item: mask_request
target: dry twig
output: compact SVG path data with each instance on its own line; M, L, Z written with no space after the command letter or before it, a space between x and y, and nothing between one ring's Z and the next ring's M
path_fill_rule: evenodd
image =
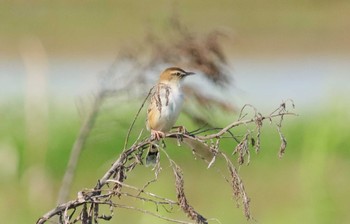
M41 224L56 216L60 217L60 223L73 223L74 220L86 223L84 220L95 220L95 224L100 219L108 220L112 218L113 212L113 208L118 207L131 209L148 214L170 221L180 223L188 223L184 221L173 220L142 209L120 204L111 200L117 200L121 197L131 197L158 205L174 207L172 206L178 206L193 220L197 223L207 223L207 220L194 209L188 202L184 192L184 180L181 169L170 157L166 154L172 166L175 177L175 186L177 194L177 202L145 191L146 186L142 188L135 187L124 183L128 172L132 171L137 165L142 165L139 161L143 159L134 155L142 155L145 148L156 140L151 138L147 138L134 143L130 148L123 151L111 167L97 183L93 189L89 189L79 192L78 197L74 200L63 203L45 214L36 223ZM209 140L216 139L214 156L220 155L225 159L230 176L233 195L237 202L243 206L244 213L247 219L251 219L251 214L249 206L250 200L246 193L244 185L235 167L228 156L220 149L220 142L224 135L232 136L229 133L231 129L243 125L251 124L261 125L264 120L272 121L275 118L280 118L279 122L276 124L281 135L280 129L282 124L282 118L289 115L296 115L290 112L285 109L286 105L281 105L278 110L267 116L260 116L249 119L240 119L226 126L215 133L207 135L205 132L200 135L193 135L190 133L176 132L167 134L164 138L189 139L202 143ZM102 205L110 205L111 215L99 215L99 210ZM137 190L137 194L128 193L123 191L124 187ZM81 208L78 218L73 219L74 213ZM247 133L243 138L243 143L247 137ZM249 135L251 130L248 130Z
M101 78L101 84L89 115L86 120L73 147L59 198L60 205L43 215L36 223L40 224L51 221L53 217L58 217L58 223L96 223L100 220L111 220L114 214L114 208L120 208L129 209L154 216L170 222L181 223L191 223L184 221L172 219L147 210L128 205L123 205L118 202L120 198L127 197L155 204L157 212L160 206L167 211L172 211L177 205L190 218L197 223L207 223L207 219L197 212L189 203L185 195L184 179L181 168L163 150L170 162L174 172L177 201L169 199L147 191L146 190L151 183L157 182L158 175L161 170L160 157L158 157L155 169L155 178L147 183L142 187L137 187L125 183L127 174L142 164L145 149L154 143L155 139L147 138L142 139L142 131L134 143L129 148L128 144L130 135L135 122L146 100L142 104L133 121L127 133L123 150L119 157L97 182L95 187L79 192L76 199L65 202L74 176L74 172L80 153L89 134L94 124L95 119L106 96L121 95L136 98L145 95L152 79L144 75L161 65L170 64L195 70L203 75L213 83L221 88L228 86L232 80L229 73L228 61L219 43L219 38L227 36L222 32L214 31L204 35L196 35L190 32L177 18L172 17L170 24L172 30L171 39L164 40L151 34L147 37L142 45L122 51L108 70ZM284 153L287 143L285 138L281 131L283 118L288 115L295 115L286 110L286 103L290 102L294 105L292 101L287 101L269 115L263 116L251 105L244 106L237 120L223 128L210 128L197 130L189 133L177 132L167 134L164 138L176 138L180 146L183 139L187 139L207 147L212 158L208 163L208 169L222 157L226 162L233 195L238 204L242 206L247 219L251 218L249 204L250 200L245 190L243 182L229 156L224 153L220 145L221 141L228 138L233 139L233 144L237 144L234 151L238 156L238 163L243 164L246 156L249 163L249 140L257 153L260 148L260 138L261 130L264 120L280 119L275 124L281 140L280 157ZM187 95L201 106L201 110L208 110L212 106L230 112L234 112L235 108L225 102L204 94L195 88L186 85L185 90ZM185 108L185 112L196 122L205 124L207 120ZM232 130L239 126L245 126L247 131L241 139L233 134ZM254 116L248 118L244 108L253 108ZM108 206L110 214L100 214L102 206ZM252 130L247 128L247 124L255 124ZM145 59L144 55L150 52L150 56ZM125 191L126 189L136 191L132 193Z

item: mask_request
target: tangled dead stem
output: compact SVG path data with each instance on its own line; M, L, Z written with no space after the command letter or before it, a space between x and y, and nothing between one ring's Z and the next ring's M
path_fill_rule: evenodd
M55 216L58 223L96 223L100 220L111 220L114 214L114 208L120 208L129 209L151 215L170 222L179 223L192 223L167 217L151 211L119 203L121 197L127 197L155 204L157 212L159 206L169 211L178 206L195 223L208 223L207 219L195 210L188 200L185 193L183 172L181 168L167 153L163 146L156 146L160 149L154 169L155 179L146 183L142 188L125 183L128 173L132 172L136 166L143 166L143 158L148 147L156 141L150 137L141 138L141 133L136 141L128 148L129 135L140 112L147 100L143 102L128 132L124 148L119 157L99 180L94 188L84 190L79 192L76 199L68 201L67 199L80 153L91 130L105 98L127 93L131 97L139 97L147 94L143 91L129 93L130 86L140 90L148 89L151 81L144 75L145 71L152 71L158 64L174 64L199 71L213 83L224 88L231 81L226 57L219 44L219 37L225 36L223 32L214 31L200 38L192 33L174 17L170 20L171 31L176 38L170 41L163 41L153 35L148 35L143 46L148 46L148 50L137 47L125 50L116 58L115 62L106 73L102 75L99 89L94 98L90 112L86 117L72 150L59 196L59 205L38 219L37 224L41 224L48 221L53 222ZM256 108L247 104L240 111L238 117L235 121L220 129L211 127L188 132L184 129L167 134L164 138L175 138L180 145L187 140L196 144L192 149L195 154L199 154L195 146L202 146L211 156L211 160L203 160L208 163L208 169L219 159L226 161L228 176L227 181L231 186L232 194L238 205L242 207L246 218L251 220L250 200L247 194L242 180L229 156L221 148L220 144L223 139L232 138L236 145L232 153L237 155L237 163L241 165L250 161L250 148L254 148L257 153L260 148L260 138L262 125L266 120L275 126L281 140L279 155L282 156L286 148L287 142L281 131L283 118L288 115L296 115L286 109L290 103L294 109L293 101L289 100L282 104L270 114L264 116L258 112ZM176 201L145 190L149 185L156 182L161 169L160 154L165 155L172 168L175 177ZM227 111L234 112L235 108L227 103L204 94L190 86L186 86L185 90L190 99L202 106L201 111L215 107ZM205 123L205 118L186 109L184 111L194 122ZM232 130L239 126L246 126L246 133L240 137L233 134ZM109 215L101 214L100 206L109 206ZM150 56L143 58L139 56L141 52L147 52ZM123 85L118 87L121 79L123 79ZM123 66L123 71L118 73L119 68ZM252 116L247 110L253 111ZM125 68L125 64L131 65ZM247 126L253 124L251 128Z

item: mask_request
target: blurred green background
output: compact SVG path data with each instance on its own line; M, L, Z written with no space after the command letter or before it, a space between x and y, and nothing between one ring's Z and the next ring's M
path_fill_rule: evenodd
M285 99L291 98L295 101L298 117L286 117L283 132L288 141L287 151L283 159L278 159L279 136L274 128L266 122L263 129L261 150L259 154L252 153L251 165L240 167L240 173L250 197L252 214L258 223L349 223L350 171L349 93L350 73L350 2L345 0L330 1L326 0L268 1L247 0L191 1L44 1L0 1L0 218L3 223L32 223L54 206L71 149L83 119L88 111L91 94L96 86L97 75L108 69L119 49L143 40L146 33L151 30L161 36L168 31L168 18L174 11L193 33L204 34L214 29L223 29L233 36L233 41L225 39L223 43L225 51L229 56L235 81L229 101L239 108L248 103L255 105L264 114L269 113ZM129 105L121 106L112 101L104 105L81 156L71 195L74 199L77 192L86 187L92 187L119 154L123 144L126 131L137 108ZM212 169L206 170L204 162L194 159L190 152L174 146L169 148L169 152L182 167L184 172L186 192L190 203L207 218L217 218L222 223L246 223L242 210L236 207L228 185L216 169L225 169L220 162ZM111 223L167 223L148 215L117 209ZM173 198L175 192L170 168L164 164L159 183L152 185L149 190ZM127 182L140 186L154 177L152 169L139 167L128 178ZM155 211L154 205L132 201L122 201ZM186 219L180 210L170 214L160 209L160 214ZM178 123L197 128L182 115ZM233 150L233 145L228 144L224 147L228 155ZM230 114L222 123L229 122L236 117ZM141 120L136 127L141 129L144 124Z

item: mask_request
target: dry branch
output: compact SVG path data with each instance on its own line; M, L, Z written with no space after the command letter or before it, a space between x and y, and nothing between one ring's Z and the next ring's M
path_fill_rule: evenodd
M181 169L175 162L171 161L172 166L175 177L175 183L177 195L177 197L179 205L182 209L188 216L190 218L195 221L199 224L206 224L208 223L206 218L205 218L200 214L189 204L184 191L184 181L182 171Z
M106 96L127 96L134 99L147 94L152 79L145 75L149 72L158 69L160 65L171 64L190 69L202 74L213 83L221 88L229 87L232 80L227 58L219 42L219 37L228 37L223 32L215 31L202 35L196 35L184 26L176 17L172 17L170 24L172 37L165 40L152 34L147 37L141 45L122 51L108 70L101 78L101 84L94 100L91 113L87 118L73 147L61 190L59 202L67 201L66 200L80 153L91 130L102 103ZM155 144L155 139L147 138L142 138L142 130L137 139L132 145L128 146L130 135L135 122L143 106L144 101L134 120L128 132L122 152L112 165L97 182L95 187L79 191L76 199L62 203L41 217L36 223L52 222L54 217L58 217L58 223L66 224L79 222L84 223L96 223L100 220L111 220L114 214L114 208L120 208L129 209L154 216L170 222L181 223L190 223L190 222L172 219L144 209L118 203L121 197L132 198L156 205L156 210L161 207L170 212L175 207L181 208L188 217L197 223L207 223L207 219L196 211L186 198L183 175L180 167L162 150L167 155L174 172L177 201L160 196L146 190L150 184L156 183L161 168L159 152L155 169L155 178L141 187L134 186L125 183L127 175L137 166L143 166L143 158L146 150L151 144ZM215 128L201 129L190 132L175 132L167 134L164 138L176 138L180 146L185 139L197 144L192 144L194 153L200 152L196 147L204 146L205 153L211 155L210 161L206 161L209 169L218 159L225 159L233 196L237 203L242 206L247 219L251 218L249 204L250 200L247 194L242 180L229 156L224 153L220 145L221 141L228 138L232 139L239 164L249 160L249 140L257 153L260 148L260 140L261 128L265 120L271 121L279 118L275 125L281 139L280 156L284 153L287 143L285 138L281 131L283 118L288 115L295 115L286 111L286 103L291 101L287 101L281 105L269 115L263 116L251 105L244 106L237 120L223 128ZM201 111L208 111L211 106L227 112L234 112L235 108L226 102L204 94L194 87L186 86L185 90L188 97L199 105ZM184 108L184 112L194 121L200 123L207 123L207 119L203 118ZM247 130L243 137L235 136L232 130L243 125ZM254 116L247 118L246 108L253 108ZM103 206L109 207L110 214L100 214ZM255 129L249 129L247 125L252 125ZM125 191L132 189L132 193Z
M70 157L67 166L66 170L59 193L58 200L58 204L65 202L68 198L69 193L78 161L79 158L88 136L94 124L105 95L101 90L95 98L92 107L91 111L85 119L85 120L74 143L72 148Z
M175 15L170 18L169 25L172 32L170 38L164 41L150 32L139 47L136 43L132 48L122 49L116 58L114 62L105 73L100 76L100 82L96 94L93 100L90 112L85 119L72 148L64 177L62 183L58 198L58 204L67 200L79 158L85 143L94 125L102 104L105 98L115 95L129 95L129 97L134 99L145 95L145 90L149 89L149 83L151 79L145 75L148 71L153 71L157 66L167 64L173 64L178 66L196 70L217 85L223 86L230 83L230 77L227 59L219 41L219 37L228 36L223 33L215 30L205 35L197 35L189 31L185 25L180 22ZM186 95L190 97L206 110L208 109L208 105L212 105L232 113L235 109L232 105L214 98L209 97L203 94L197 89L190 86L185 86ZM185 109L185 111L195 122L202 123L205 119ZM127 146L131 129L127 133L124 150ZM150 54L147 58L143 56Z
M84 222L85 219L94 220L96 224L98 219L108 220L112 218L114 207L122 207L131 209L156 216L172 222L187 223L186 221L173 220L142 209L120 204L111 200L113 199L117 200L121 197L132 197L144 201L152 202L157 205L168 206L178 206L193 220L197 223L207 223L207 220L194 209L188 202L184 192L184 181L181 168L166 154L172 166L175 177L175 186L177 194L177 202L145 191L146 186L141 189L124 183L128 172L132 171L137 165L142 165L142 157L144 150L152 143L154 144L156 140L149 137L136 142L129 148L124 150L110 168L97 183L93 189L81 191L76 199L61 204L44 215L36 223L41 224L49 220L55 216L59 216L61 221L58 223L72 223L78 221ZM250 119L242 119L240 118L213 134L205 134L208 132L201 132L201 134L194 135L189 132L175 132L167 134L164 138L189 139L208 146L208 140L216 140L215 147L211 147L214 158L219 155L225 159L231 180L230 183L232 187L233 196L236 200L238 204L243 206L244 213L247 219L251 219L251 214L249 206L250 199L247 195L243 182L229 157L220 149L220 142L225 135L233 137L229 132L234 128L241 125L254 124L257 126L261 126L264 120L272 121L275 118L280 118L276 124L280 136L283 136L281 132L281 127L284 116L296 114L287 111L283 102L280 107L268 116L255 116ZM110 205L111 215L99 216L99 206ZM133 194L123 192L123 188L127 188L137 190L137 193ZM73 213L80 208L82 208L77 218L73 219ZM286 142L285 138L280 137L285 151ZM243 140L253 131L248 130Z

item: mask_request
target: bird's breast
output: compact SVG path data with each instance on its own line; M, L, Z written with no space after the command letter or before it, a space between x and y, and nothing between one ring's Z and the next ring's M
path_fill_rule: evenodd
M166 90L164 90L159 94L160 98L160 104L161 111L160 109L159 125L158 123L159 128L163 131L169 131L174 125L178 117L182 107L183 101L183 95L180 89L176 88L170 88Z
M177 119L178 116L181 110L183 102L183 95L180 93L176 91L171 91L167 97L164 98L167 98L162 100L163 102L163 110L162 114L169 119L173 118Z

